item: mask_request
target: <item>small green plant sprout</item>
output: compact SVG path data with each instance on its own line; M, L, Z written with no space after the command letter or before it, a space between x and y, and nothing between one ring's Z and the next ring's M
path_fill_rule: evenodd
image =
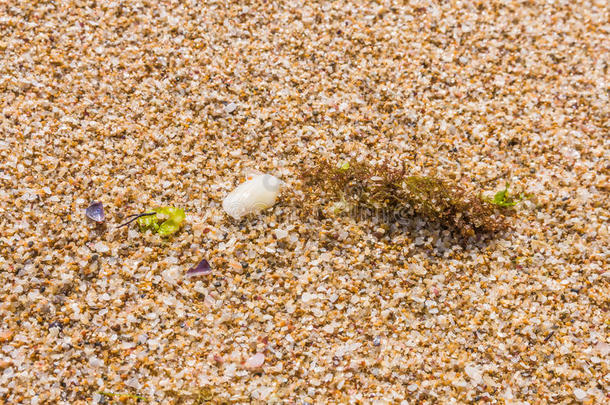
M489 199L489 202L503 208L513 207L526 198L522 193L517 197L510 196L508 191L510 184L509 182L506 182L504 190L499 191L495 194L493 199Z
M119 226L120 227L125 226L137 220L141 233L149 230L162 236L168 236L178 231L185 217L185 213L183 209L174 207L160 207L145 213L132 215L129 217L133 217L127 222Z
M119 401L123 401L126 399L135 399L136 401L140 400L144 401L148 401L148 399L142 396L137 395L128 393L119 393L107 392L99 391L98 394L110 397L117 397Z

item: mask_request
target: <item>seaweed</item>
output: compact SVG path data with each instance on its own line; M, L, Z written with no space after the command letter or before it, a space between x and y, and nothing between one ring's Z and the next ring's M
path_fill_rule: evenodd
M395 168L386 163L379 165L354 162L346 162L335 164L326 160L320 160L317 164L304 168L302 175L303 185L306 197L318 200L325 197L338 198L341 202L335 205L335 211L339 211L347 207L381 209L396 213L390 218L395 219L406 213L423 217L428 220L440 223L466 237L487 233L493 234L508 228L507 220L503 210L506 204L497 204L480 196L449 180L435 177L408 174L404 168Z

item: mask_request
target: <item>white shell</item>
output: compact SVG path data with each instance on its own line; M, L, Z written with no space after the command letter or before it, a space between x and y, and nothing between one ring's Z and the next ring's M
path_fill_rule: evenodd
M268 208L274 205L279 193L280 186L282 182L276 177L266 174L262 174L256 176L240 185L225 197L222 204L224 211L235 219L239 219L247 214L255 213Z

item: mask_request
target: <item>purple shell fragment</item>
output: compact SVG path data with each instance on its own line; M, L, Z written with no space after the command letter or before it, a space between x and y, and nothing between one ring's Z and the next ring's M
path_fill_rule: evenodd
M98 223L102 223L105 219L105 215L103 205L101 202L94 202L88 208L87 207L85 212L87 217L88 218Z
M206 259L203 259L199 264L191 268L186 272L186 276L188 277L192 277L210 274L212 271L211 267L207 261Z

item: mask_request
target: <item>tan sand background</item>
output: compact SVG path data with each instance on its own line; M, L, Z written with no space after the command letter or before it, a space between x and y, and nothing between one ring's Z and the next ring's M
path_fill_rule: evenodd
M606 1L283 2L163 1L1 1L0 16L0 402L8 404L70 404L111 403L118 399L98 392L139 394L153 403L411 403L605 403L609 394L608 246L609 14ZM299 170L321 158L403 162L414 173L439 175L493 195L511 180L511 189L535 195L519 206L511 231L462 243L449 231L416 218L405 225L323 214L332 201L320 200L320 216L300 218ZM287 181L287 191L275 207L258 216L235 222L221 211L221 200L251 169L271 173ZM127 216L161 205L183 206L188 218L181 232L168 239L117 226ZM85 219L84 210L93 201L103 202L108 220L101 228ZM215 270L210 276L185 280L184 271L205 257ZM258 352L266 357L261 369L248 370L246 361Z

